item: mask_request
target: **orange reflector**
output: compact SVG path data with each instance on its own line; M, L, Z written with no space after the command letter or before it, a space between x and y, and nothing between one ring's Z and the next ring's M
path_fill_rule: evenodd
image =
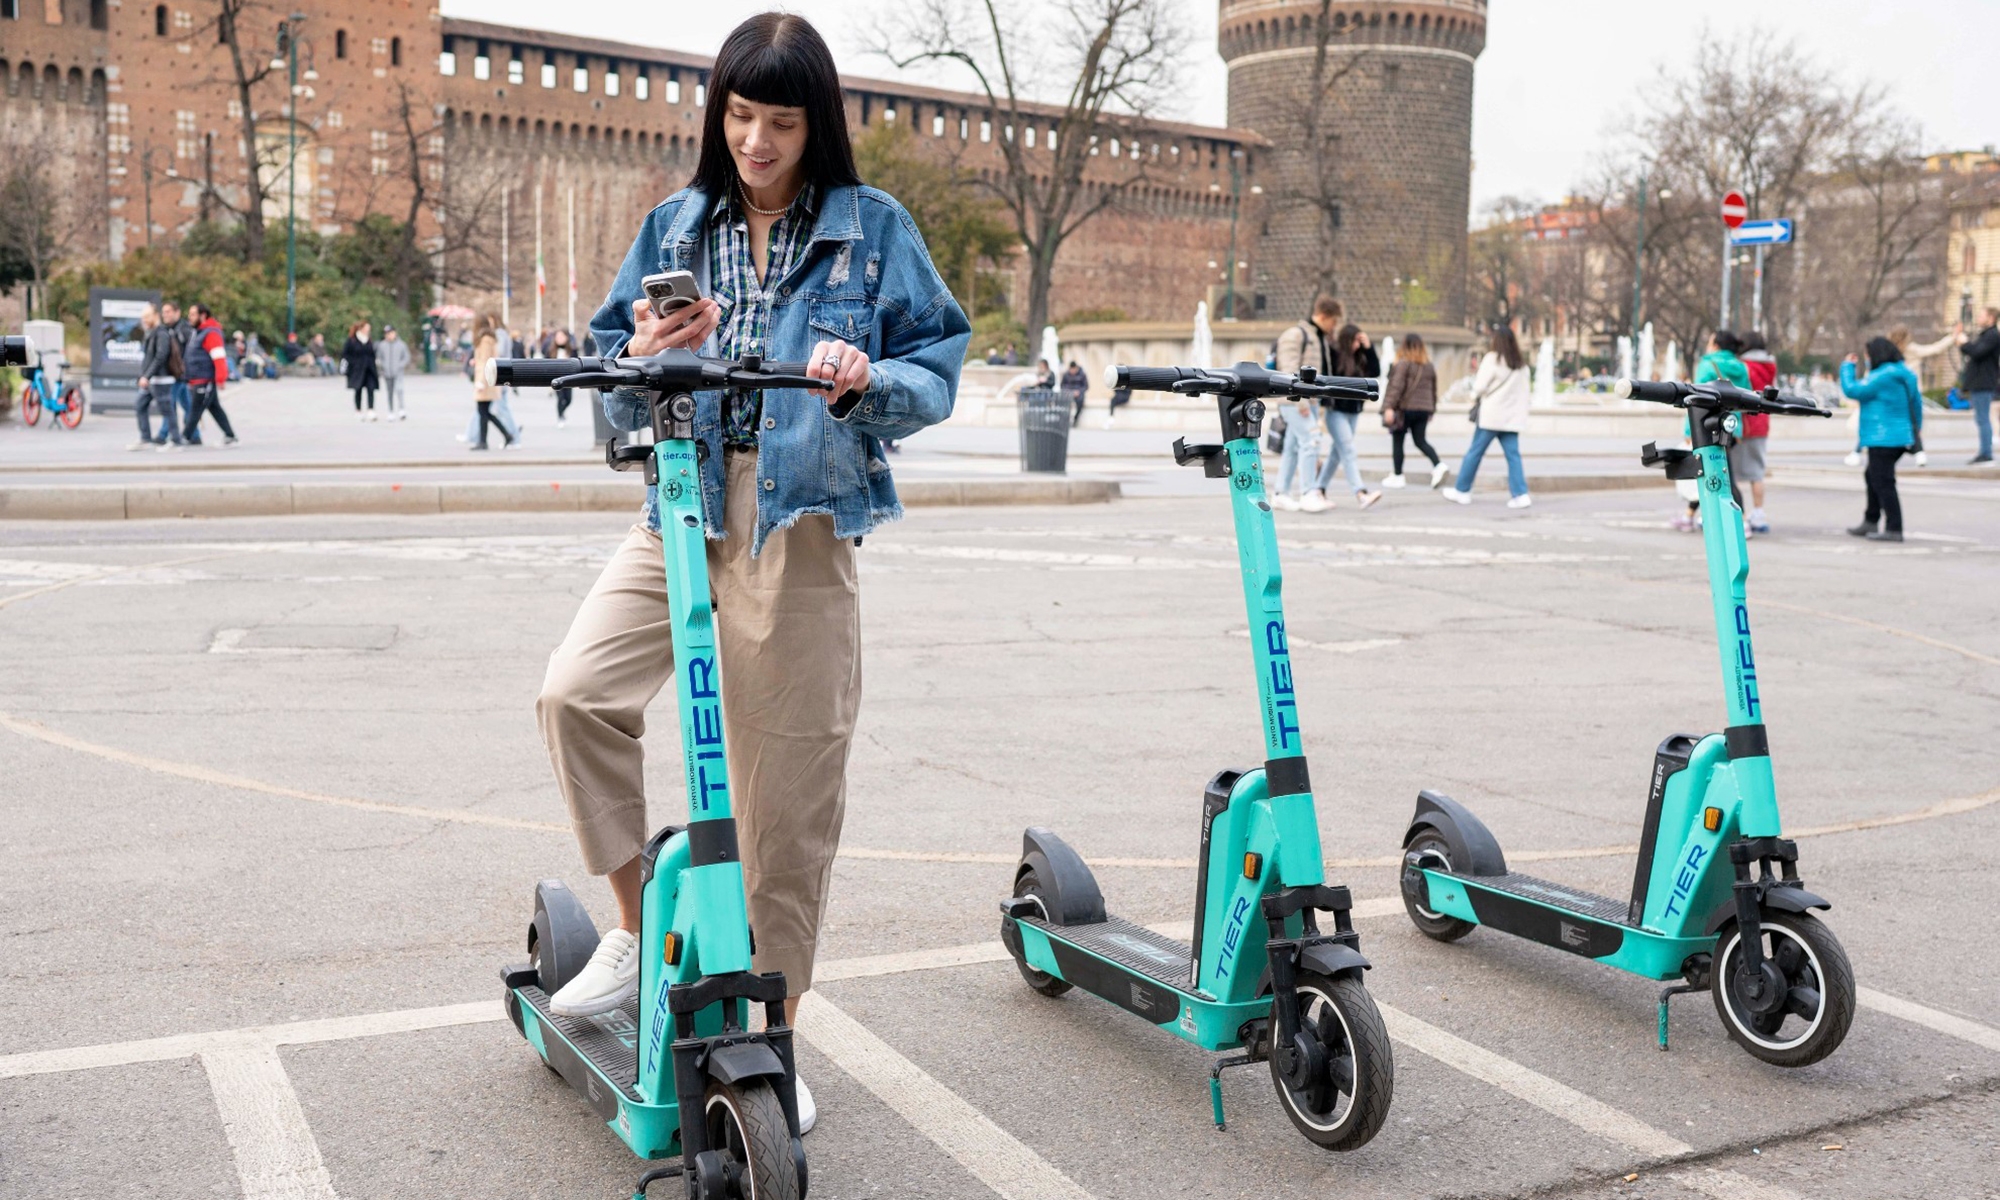
M1262 862L1261 855L1253 852L1244 854L1243 872L1245 879L1256 880L1260 875Z
M663 953L664 961L669 965L678 965L681 947L680 940L675 933L670 932L665 935L663 945Z
M1704 810L1704 828L1711 832L1719 830L1723 813L1719 808L1709 807Z

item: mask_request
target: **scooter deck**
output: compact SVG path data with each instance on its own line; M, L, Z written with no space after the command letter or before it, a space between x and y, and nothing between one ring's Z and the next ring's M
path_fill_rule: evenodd
M1091 952L1153 981L1182 992L1188 991L1192 976L1192 951L1188 944L1114 916L1101 923L1060 926L1030 916L1021 918L1022 923L1041 929L1059 942L1066 942ZM1094 992L1085 979L1070 979Z
M1630 919L1630 904L1626 901L1613 899L1518 872L1509 872L1498 876L1452 876L1477 886L1554 906L1593 920L1635 928Z
M515 989L521 1000L533 1008L536 1022L559 1033L570 1049L595 1069L596 1073L615 1086L624 1100L634 1103L641 1102L637 1090L638 1000L636 996L617 1009L587 1017L556 1016L548 1009L549 997L539 986L527 985ZM575 1081L555 1054L551 1054L545 1042L538 1046L546 1060L575 1085ZM587 1093L585 1099L596 1099Z

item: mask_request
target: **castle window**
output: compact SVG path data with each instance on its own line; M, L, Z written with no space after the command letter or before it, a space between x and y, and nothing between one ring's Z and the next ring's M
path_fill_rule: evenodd
M665 99L668 104L677 105L681 103L681 87L677 78L670 76L665 86Z
M616 97L620 95L621 87L621 77L615 69L606 70L603 86L605 95L609 97Z
M388 43L386 38L371 38L370 45L370 52L372 56L380 57L388 54Z
M940 113L934 115L932 119L931 132L933 137L940 137L944 136L945 128L945 118L941 111Z
M885 106L883 117L885 123L893 123L896 118L896 109L892 106Z
M992 123L988 120L982 120L980 123L980 141L983 143L990 143L992 136Z
M1334 21L1334 28L1337 33L1345 31L1347 24L1347 16L1345 13L1335 14Z
M589 89L589 72L586 66L578 65L572 71L572 89L578 93L587 93Z
M965 116L961 115L958 124L958 137L960 141L965 141L969 140L969 124L968 120Z
M491 60L486 54L480 54L475 56L473 63L473 77L477 80L484 81L490 79L491 73Z
M335 40L335 57L343 60L347 58L347 37L345 29L336 31Z
M0 0L0 19L19 20L18 0Z
M169 32L169 11L165 5L157 5L154 14L155 34L159 37L167 37ZM13 15L14 0L5 0L5 8L0 10L0 15L11 19Z
M1384 65L1383 74L1383 86L1385 91L1395 91L1400 89L1400 64L1391 62Z
M447 50L439 53L439 73L444 76L454 76L456 72L456 55L451 51Z
M173 16L173 25L176 30L185 31L191 31L193 27L193 14L187 10L175 10Z
M704 107L706 102L706 86L705 82L697 82L695 89L695 107Z
M634 85L634 96L636 100L643 102L650 99L650 83L648 75L642 72L635 76Z
M104 30L108 28L108 6L106 0L91 0L89 13L90 21L90 27L95 30Z
M1056 127L1052 126L1048 130L1046 142L1046 148L1052 152L1056 151L1058 146L1058 131Z
M557 85L557 70L553 54L545 54L545 58L540 68L540 84L545 89L554 89Z
M1027 148L1032 149L1036 147L1036 128L1028 125L1025 129L1025 143Z
M510 57L507 70L507 82L512 85L519 85L523 83L525 78L525 70L524 63L517 57Z
M400 67L402 63L402 43L400 37L395 37L390 40L390 54L392 67Z

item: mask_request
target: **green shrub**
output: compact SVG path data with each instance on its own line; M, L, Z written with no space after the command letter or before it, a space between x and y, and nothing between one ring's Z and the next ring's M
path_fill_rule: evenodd
M1056 323L1059 329L1071 325L1103 323L1122 323L1130 320L1126 310L1113 306L1100 306L1073 311Z
M1025 327L1008 311L995 311L982 314L972 320L972 335L967 354L967 362L982 362L989 349L1002 350L1011 342L1024 362L1031 362L1034 349L1030 344Z

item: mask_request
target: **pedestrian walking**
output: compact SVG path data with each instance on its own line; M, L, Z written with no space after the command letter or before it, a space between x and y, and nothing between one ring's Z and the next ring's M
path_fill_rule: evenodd
M1420 334L1409 332L1397 347L1397 359L1391 366L1382 398L1382 418L1392 437L1392 473L1381 481L1385 489L1405 487L1404 466L1406 437L1432 465L1429 487L1436 490L1447 474L1439 455L1426 438L1428 425L1437 408L1437 376Z
M1739 353L1744 349L1743 339L1733 331L1718 329L1711 335L1707 351L1697 363L1693 376L1694 384L1723 382L1746 390L1751 386L1749 370ZM1672 521L1673 527L1687 533L1701 528L1698 494L1693 480L1679 480L1675 488L1686 506ZM1739 493L1736 497L1740 509L1741 498Z
M514 448L519 445L521 426L512 415L510 399L513 388L504 386L497 388L489 399L491 420L498 425L506 439L503 448ZM492 337L495 343L491 358L513 358L512 341L506 329L493 318L481 318L486 335ZM479 412L475 411L464 433L457 435L458 440L470 443L483 443L485 439L484 422ZM477 364L477 339L480 330L475 326L473 346L467 362L468 378L479 380Z
M1976 333L1968 337L1961 327L1956 336L1963 361L1959 388L1970 404L1978 436L1977 452L1968 465L1987 465L1993 463L1993 432L1991 411L1996 392L2000 390L2000 326L2000 307L1989 306L1983 310Z
M1322 401L1322 412L1330 444L1315 481L1315 489L1301 502L1305 511L1320 511L1331 506L1330 487L1336 468L1341 470L1359 507L1365 510L1381 499L1382 492L1366 488L1359 466L1356 439L1359 417L1367 401L1356 398L1337 398ZM1357 325L1350 323L1341 326L1330 342L1331 376L1374 379L1380 376L1380 361L1367 336Z
M375 346L376 366L381 381L386 421L402 421L408 419L403 393L403 384L411 359L410 345L403 341L393 325L385 325L381 339Z
M1532 503L1518 444L1519 435L1528 422L1530 401L1529 373L1512 329L1502 325L1491 333L1488 352L1482 358L1473 380L1471 418L1476 430L1455 475L1452 486L1441 491L1444 498L1462 505L1470 503L1472 487L1485 451L1498 440L1508 465L1509 508L1528 508Z
M1313 406L1308 399L1301 397L1285 402L1272 420L1282 421L1280 470L1278 490L1271 500L1273 508L1295 512L1301 508L1300 496L1307 484L1316 478L1320 465L1322 432Z
M574 340L567 329L556 329L546 342L544 356L550 358L565 358L578 356ZM569 388L555 389L556 417L556 428L566 428L566 412L573 400L574 390Z
M153 446L163 450L181 448L183 440L175 409L174 391L184 374L179 340L173 330L164 323L160 309L149 303L142 309L141 322L144 333L136 413L140 441L129 447L132 451ZM150 413L154 409L164 416L159 435L152 434Z
M185 369L192 342L192 328L174 301L164 299L161 305L162 324L175 339L184 367L173 387L172 406L165 415L167 421L173 423L181 433L184 445L201 445L199 434L189 423L192 407L192 392ZM167 436L163 428L161 437Z
M838 74L826 45L803 17L773 11L749 18L730 35L713 62L699 162L691 185L651 212L592 325L607 356L713 345L724 356L763 351L771 361L805 361L832 389L703 396L697 430L712 450L700 467L711 535L708 568L718 610L719 654L731 665L723 693L740 852L758 971L781 971L794 1002L809 989L845 804L847 765L861 691L856 541L899 512L890 471L856 469L882 437L907 437L950 413L970 331L900 204L858 184ZM589 871L607 875L621 916L582 971L549 1001L557 1014L612 1011L637 989L637 938L646 827L640 734L646 707L674 673L656 511L618 550L550 660L537 714ZM847 247L866 247L871 303L855 310L855 344L830 339L808 321L814 309L853 290ZM640 278L659 269L667 261L709 281L708 299L661 318L644 311ZM605 412L620 429L644 425L647 408L613 392ZM817 1118L803 1079L796 1086L801 1131Z
M1857 377L1858 357L1850 353L1843 361L1840 378L1843 394L1860 404L1860 442L1866 453L1866 507L1862 523L1847 530L1852 535L1874 541L1903 542L1904 523L1896 481L1896 465L1921 433L1922 401L1918 381L1889 337L1876 337L1867 342L1868 370L1865 377Z
M370 323L364 320L355 323L351 328L342 352L342 359L347 385L353 393L354 406L359 419L365 422L376 421L375 400L379 385L379 376ZM366 410L362 409L364 393L366 397Z
M220 325L205 303L194 303L189 308L188 313L192 326L190 340L183 349L184 363L191 395L191 406L183 435L190 441L196 441L202 415L212 415L223 435L225 445L235 445L238 439L220 402L221 391L229 379L227 359Z
M1073 405L1072 429L1080 424L1085 405L1085 398L1088 386L1088 376L1077 361L1071 359L1060 380L1060 389Z
M1728 451L1732 482L1740 489L1747 484L1752 498L1747 517L1747 534L1765 535L1771 530L1765 511L1768 439L1771 419L1769 413L1740 413L1741 431ZM1759 331L1750 331L1743 336L1742 362L1752 391L1760 391L1775 384L1778 364L1767 348L1766 337Z
M490 449L486 431L489 425L499 429L507 447L514 445L515 438L493 414L493 403L500 398L501 388L487 382L486 366L489 362L502 356L499 352L499 340L491 318L481 318L476 329L472 362L473 396L475 403L476 437L470 441L469 450L486 451Z

